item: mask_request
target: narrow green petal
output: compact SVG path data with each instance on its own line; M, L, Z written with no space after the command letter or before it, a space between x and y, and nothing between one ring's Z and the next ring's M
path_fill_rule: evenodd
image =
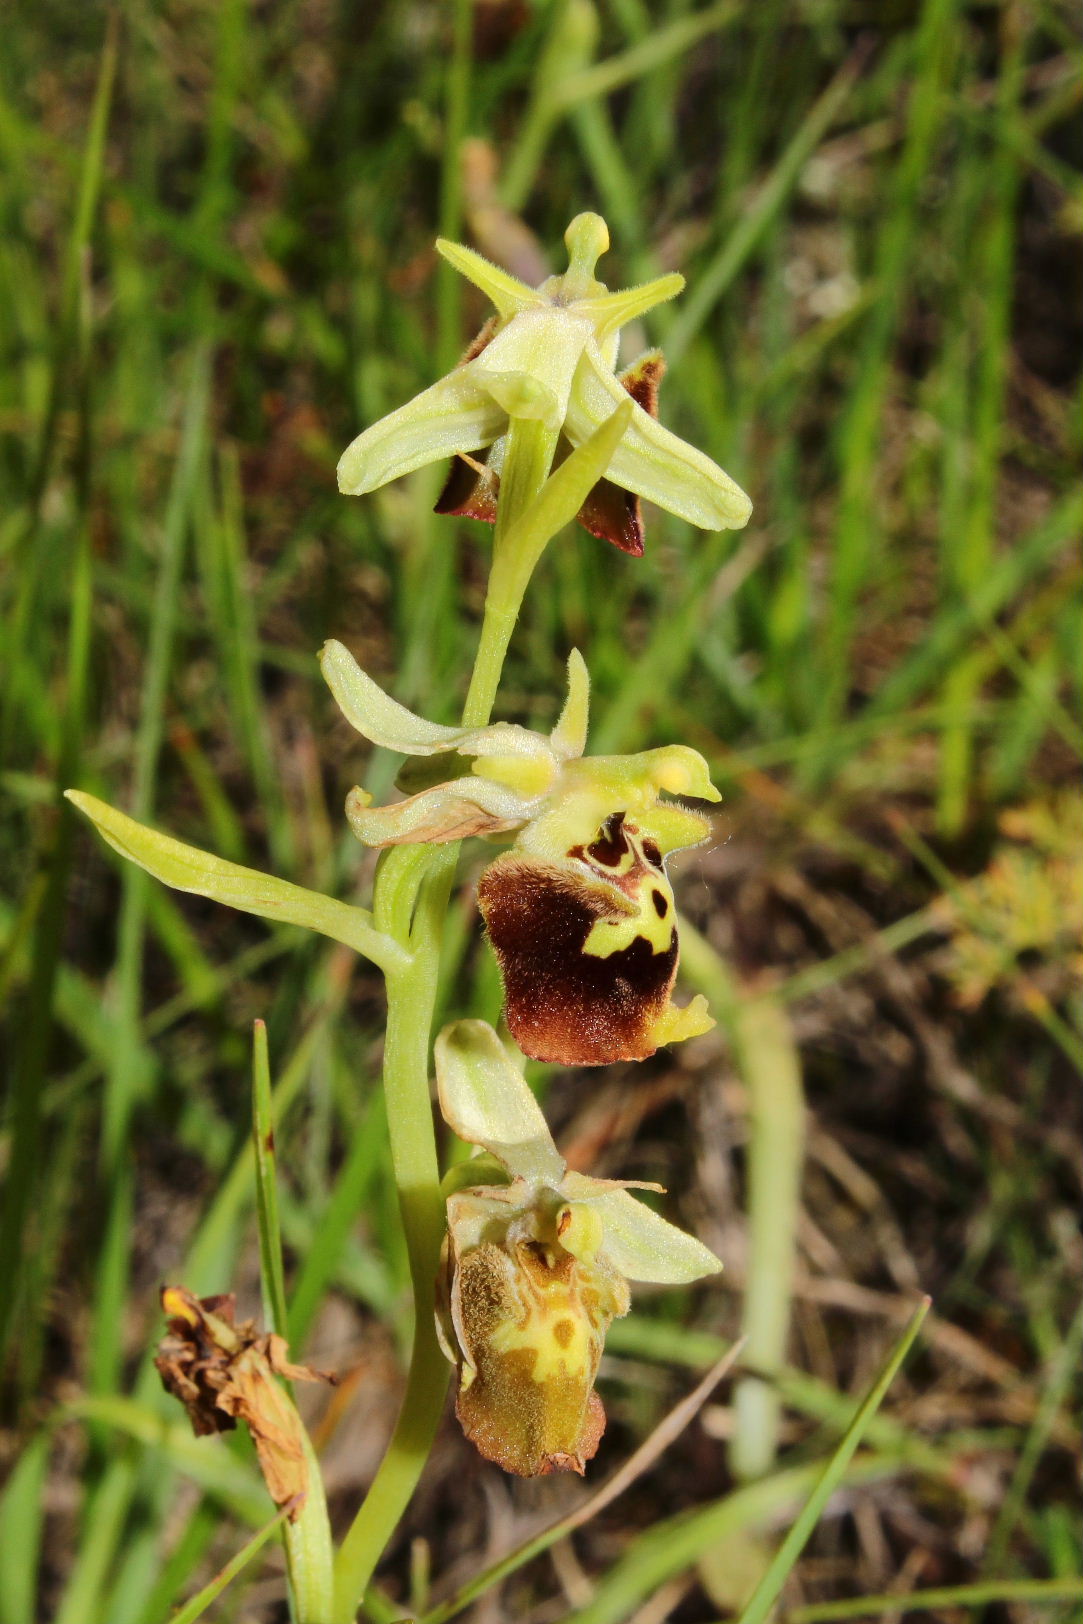
M388 696L364 671L341 642L329 640L320 651L319 660L322 673L342 713L354 728L373 743L403 754L425 756L456 748L463 729L433 723L416 715Z
M585 661L578 649L572 648L567 663L567 697L559 718L550 736L550 746L555 756L563 761L581 757L586 747L588 724L590 677Z
M489 1150L516 1177L558 1188L565 1170L542 1113L526 1081L509 1058L494 1030L483 1020L460 1020L445 1027L435 1042L436 1072L441 1112L458 1137Z
M439 237L434 245L441 256L465 277L486 294L502 317L506 319L524 310L540 307L545 302L536 291L498 267L470 248Z
M200 895L274 922L301 925L346 944L387 970L397 968L406 962L406 956L397 943L373 927L368 911L224 860L143 825L90 795L69 789L66 797L89 818L110 846L162 882L178 890Z
M491 444L506 429L506 416L492 398L471 382L468 368L459 368L446 376L403 406L379 420L356 438L344 452L338 464L338 487L345 495L363 495L428 463L444 459L460 452L474 452Z
M722 1263L706 1246L667 1221L622 1189L599 1196L592 1204L602 1217L605 1229L604 1254L622 1276L630 1280L663 1284L686 1284L722 1270Z
M703 529L742 528L751 513L750 499L712 460L667 430L636 405L629 426L610 460L606 477L616 484L646 498ZM628 396L617 378L604 365L595 345L589 343L580 361L571 390L565 430L572 443L579 446Z
M575 313L587 315L594 324L596 340L600 344L626 324L659 305L677 296L685 286L685 278L675 271L636 287L610 292L576 301Z
M639 814L641 826L655 842L664 856L676 851L696 847L710 836L712 827L709 819L700 813L670 802L659 802Z
M358 732L373 743L405 755L431 757L450 752L476 757L539 758L551 765L552 753L547 740L541 735L514 723L501 722L474 729L436 724L414 714L386 694L357 663L344 645L336 640L329 640L318 655L322 672L343 715Z

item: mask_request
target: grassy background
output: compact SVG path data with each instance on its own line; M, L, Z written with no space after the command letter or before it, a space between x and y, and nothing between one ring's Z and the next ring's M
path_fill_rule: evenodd
M10 15L0 67L0 586L3 608L0 972L10 1081L1 1125L0 1342L3 1375L0 1624L159 1624L268 1514L243 1443L194 1442L147 1367L163 1277L259 1303L252 1169L245 1155L251 1019L270 1027L294 1348L346 1377L317 1430L335 1510L347 1517L378 1458L396 1400L407 1291L378 1092L380 985L343 950L165 893L117 865L56 799L73 782L221 854L348 896L370 872L339 813L351 782L387 790L394 763L366 758L318 682L313 651L336 634L405 700L446 721L460 704L484 587L484 527L430 517L436 471L355 502L335 494L333 463L354 432L446 370L485 314L432 252L439 228L540 279L572 213L596 207L611 224L610 286L680 267L689 289L638 337L667 347L662 417L731 470L757 504L746 533L704 537L657 513L638 564L576 531L549 550L512 650L501 713L543 725L553 716L569 644L586 651L595 680L593 749L628 749L682 738L705 752L726 799L715 843L681 865L688 983L714 993L720 1032L643 1066L548 1081L552 1121L579 1166L667 1183L672 1211L726 1258L724 1284L638 1303L613 1334L602 1386L611 1421L597 1472L621 1460L743 1322L774 1378L737 1417L719 1403L617 1507L480 1604L479 1618L702 1621L726 1616L922 1290L935 1314L847 1489L789 1581L786 1618L835 1617L845 1597L964 1584L1078 1578L1079 1354L1080 793L1080 77L1073 9L1058 2L863 4L861 0L458 4L124 0L114 11L49 0ZM510 1484L476 1460L449 1423L383 1576L400 1603L441 1595L574 1502L575 1483ZM496 1016L500 996L467 890L449 922L447 1009ZM281 1562L265 1552L217 1617L282 1619ZM1079 1616L1079 1602L1045 1599L933 1612L1003 1622ZM801 1084L809 1107L803 1146L793 1130Z

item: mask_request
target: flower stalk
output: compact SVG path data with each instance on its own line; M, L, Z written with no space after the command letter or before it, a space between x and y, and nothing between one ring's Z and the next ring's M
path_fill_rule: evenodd
M327 898L186 846L78 792L68 793L114 848L166 883L277 922L299 923L355 948L383 971L388 996L383 1072L391 1156L413 1285L414 1327L405 1393L388 1450L334 1560L317 1462L293 1404L274 1378L310 1374L287 1361L265 1054L257 1045L255 1125L264 1273L273 1329L263 1337L233 1323L231 1298L196 1299L170 1287L171 1333L158 1364L167 1386L186 1402L198 1433L244 1420L254 1435L271 1496L290 1508L285 1537L298 1624L350 1624L427 1461L454 1365L459 1419L482 1452L516 1473L581 1470L600 1439L605 1416L593 1386L607 1325L628 1308L628 1280L686 1283L718 1269L716 1258L612 1182L568 1171L517 1066L483 1022L457 1022L436 1046L441 1106L453 1130L488 1153L469 1164L470 1186L442 1187L428 1078L444 923L461 840L469 835L512 834L515 847L486 868L478 900L504 980L508 1025L525 1055L580 1065L641 1058L713 1025L702 998L680 1008L670 1000L679 957L674 897L664 870L668 854L706 839L711 825L701 812L663 796L718 800L702 756L679 743L632 756L586 757L589 675L579 651L569 654L567 702L548 736L490 718L523 596L547 544L572 518L634 557L643 552L641 496L706 529L745 524L749 500L719 467L657 422L657 395L664 362L653 350L618 374L619 328L681 290L679 275L612 294L594 275L609 234L598 216L583 213L568 227L569 270L531 289L458 244L438 243L446 260L488 294L497 311L450 374L356 437L339 462L340 488L358 496L441 457L453 463L437 510L493 521L493 557L479 642L459 728L428 722L388 697L336 641L323 649L321 668L346 716L369 740L431 764L407 770L407 799L378 809L361 788L350 793L346 815L363 843L383 847L370 910Z
M429 1087L430 1036L439 980L439 950L458 851L456 845L422 847L423 857L406 846L387 852L376 875L373 912L411 956L407 966L387 976L387 1017L383 1077L392 1158L409 1257L414 1298L414 1328L407 1384L393 1436L372 1484L338 1552L335 1565L334 1624L351 1624L381 1555L408 1503L426 1462L442 1413L450 1372L436 1337L435 1291L445 1220ZM490 719L511 634L531 574L520 572L495 596L491 588L462 720L464 727L485 726ZM528 511L548 477L557 436L535 421L512 425L493 546L498 557L517 519ZM535 563L550 536L536 546Z

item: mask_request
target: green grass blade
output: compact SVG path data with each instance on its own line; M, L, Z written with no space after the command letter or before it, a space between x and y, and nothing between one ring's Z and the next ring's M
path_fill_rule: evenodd
M1022 1516L1034 1473L1045 1449L1058 1414L1078 1376L1083 1345L1083 1306L1077 1312L1057 1354L1043 1395L988 1541L987 1561L989 1569L994 1575L1002 1568L1014 1530Z
M1040 523L993 563L964 605L940 613L925 636L905 659L895 666L870 701L864 714L867 721L886 717L911 704L942 679L976 631L980 629L1054 563L1067 547L1075 548L1083 521L1083 494L1071 489Z
M618 1624L633 1613L646 1596L653 1594L671 1578L693 1566L710 1546L741 1531L755 1529L784 1513L816 1484L818 1472L815 1464L782 1470L742 1487L709 1504L667 1519L636 1536L624 1554L597 1580L594 1597L563 1624ZM850 1462L843 1481L852 1485L883 1480L897 1473L897 1463L873 1455Z
M101 1617L101 1603L122 1535L137 1477L136 1464L130 1453L125 1452L111 1462L103 1473L87 1512L78 1551L67 1581L53 1624L90 1624Z
M109 1207L101 1256L90 1358L90 1382L94 1391L106 1393L118 1387L123 1300L127 1289L133 1201L131 1160L124 1154L135 1102L133 1081L137 1073L142 972L146 916L146 876L133 869L125 873L119 919L114 1048L105 1091L100 1156L102 1183L109 1191ZM191 510L200 470L210 389L211 350L208 341L199 342L191 362L179 452L169 493L153 607L135 756L132 802L135 813L144 819L152 811L156 773L163 735L167 685L180 599L179 591Z
M755 1374L740 1377L734 1389L730 1466L739 1479L757 1478L771 1468L776 1452L782 1399L776 1379L784 1367L791 1308L805 1134L805 1111L800 1059L784 1004L777 994L742 999L737 982L726 963L701 933L686 925L682 927L682 972L695 989L704 994L729 1036L748 1096L749 1124L747 1167L749 1242L741 1330L746 1342L742 1364Z
M696 277L690 294L682 301L681 310L666 334L665 351L669 366L677 365L716 304L742 268L796 185L802 170L849 97L858 78L865 51L846 62L811 109L768 178L706 269Z
M355 1128L347 1155L339 1171L330 1197L318 1215L312 1242L303 1252L290 1303L289 1340L292 1347L299 1349L328 1288L334 1280L341 1256L349 1235L355 1226L366 1192L379 1176L380 1150L386 1130L382 1117L381 1098L372 1103Z
M67 634L65 706L55 780L59 808L44 867L44 891L34 924L31 982L18 1031L12 1092L13 1138L0 1226L0 1365L2 1369L21 1294L24 1235L39 1172L42 1090L53 1037L53 1001L60 962L73 831L71 818L58 797L79 759L86 708L93 589L88 480L90 425L90 313L85 284L85 260L102 180L104 148L116 69L117 27L115 16L107 27L84 157L75 219L69 241L61 326L50 386L51 391L36 469L31 473L29 541L34 540L53 453L59 413L69 379L69 350L79 363L82 466L74 557L68 565L71 581ZM19 573L21 582L6 640L7 675L2 684L0 745L8 740L9 705L21 696L26 666L22 651L24 621L29 616L39 556L32 546Z
M192 1624L203 1615L212 1604L255 1557L289 1515L291 1507L289 1502L241 1548L209 1583L205 1586L186 1604L171 1616L168 1624Z
M572 107L590 98L605 96L636 82L686 51L700 40L734 22L741 12L737 0L719 0L716 4L652 30L647 38L620 53L565 77L554 97L560 108Z
M440 205L440 237L458 242L461 232L462 210L462 148L470 110L470 92L472 61L472 10L469 0L452 0L452 51L445 86L445 126ZM463 280L447 262L441 260L436 287L436 371L439 376L450 370L460 354L463 342L462 327Z
M777 1450L782 1399L772 1377L784 1366L791 1311L805 1136L805 1110L800 1059L785 1008L776 998L762 996L746 1002L737 1013L734 1034L738 1064L749 1096L749 1139L747 1153L748 1248L741 1330L746 1342L743 1363L756 1375L743 1376L735 1385L733 1400L733 1431L729 1451L730 1466L740 1481L758 1477L771 1468Z
M930 1306L930 1300L926 1298L918 1306L822 1474L800 1515L794 1523L741 1615L738 1624L763 1624L778 1598L786 1579L823 1513L832 1495L840 1485L865 1432L915 1339Z
M16 1464L0 1497L0 1548L4 1552L3 1581L0 1585L0 1624L35 1624L37 1573L41 1550L44 1513L43 1495L48 1467L51 1438L47 1432L41 1430L26 1447Z
M5 655L9 674L0 703L0 755L5 755L17 701L22 697L26 639L31 627L43 560L42 551L35 544L41 522L43 501L59 447L59 427L73 364L85 359L85 334L90 319L85 294L86 260L105 172L106 141L118 60L119 13L108 16L81 169L75 212L66 247L60 318L55 327L49 389L40 436L27 486L28 520L19 544L22 556L19 583L14 612L7 631Z
M911 258L921 191L929 172L948 102L946 93L958 43L956 0L926 0L912 44L914 67L905 144L889 183L893 202L878 238L878 252L873 277L879 294L870 314L846 410L838 425L838 454L841 485L836 523L830 602L823 633L824 679L818 699L818 720L822 726L840 719L850 683L851 655L860 595L877 537L868 494L875 488L884 408L894 373L887 360L909 289ZM805 782L821 784L833 765L830 748L812 764Z
M969 595L990 567L996 536L996 503L1004 434L1003 401L1011 364L1011 307L1017 291L1014 275L1016 196L1024 168L1010 145L998 139L983 165L988 173L986 207L963 296L968 303L973 284L984 289L980 312L971 317L975 362L970 419L954 442L967 447L967 475L959 521L944 526L945 571L954 590ZM968 814L974 768L974 708L980 681L974 662L963 661L948 675L947 694L957 719L942 735L937 817L941 833L951 838L959 832ZM1017 121L1026 33L1023 28L1004 29L1008 43L997 81L997 108L1000 126L1013 129ZM981 170L980 160L969 167Z
M1027 1603L1052 1606L1067 1601L1083 1601L1083 1578L996 1580L965 1585L904 1592L895 1592L798 1607L786 1613L786 1624L829 1624L833 1621L879 1616L896 1616L937 1609L976 1608L999 1604Z
M253 1028L252 1108L253 1117L252 1132L254 1155L262 1289L265 1315L271 1329L284 1338L287 1333L287 1309L276 1179L276 1158L266 1024L261 1020L255 1020Z
M656 1462L698 1413L703 1401L729 1371L743 1351L743 1341L732 1345L695 1388L681 1400L632 1457L583 1503L468 1582L447 1602L424 1616L423 1624L444 1624L474 1601L501 1583L529 1561L589 1522L618 1498Z
M165 1557L159 1550L158 1570L154 1583L146 1597L138 1624L163 1624L177 1600L189 1587L209 1548L219 1535L221 1524L220 1510L204 1497L196 1507L183 1530Z
M150 1390L148 1398L132 1398L122 1395L91 1395L75 1400L62 1411L63 1419L75 1419L116 1432L136 1446L123 1464L134 1472L137 1454L143 1451L159 1470L169 1467L186 1475L233 1515L256 1527L265 1517L268 1504L267 1490L257 1472L237 1458L223 1437L197 1437L177 1405L163 1397L155 1370L151 1369L151 1378L158 1391ZM111 1483L111 1473L105 1473L100 1497L112 1502L112 1496L105 1494ZM104 1548L105 1538L92 1522L92 1545L100 1539ZM168 1402L169 1414L162 1408Z

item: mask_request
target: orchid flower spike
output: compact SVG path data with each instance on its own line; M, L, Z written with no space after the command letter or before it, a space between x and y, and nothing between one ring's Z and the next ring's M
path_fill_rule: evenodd
M566 230L569 270L531 289L469 248L440 239L436 246L444 258L490 298L497 310L451 373L359 435L343 453L337 473L342 492L362 495L423 465L449 456L455 459L436 511L493 520L503 458L503 440L512 419L537 420L558 436L557 459L584 443L629 395L635 403L631 421L610 460L606 477L595 486L578 516L586 528L636 556L644 550L638 498L644 497L702 529L741 528L752 510L748 497L712 460L662 427L656 420L657 389L665 365L658 351L648 352L622 374L615 373L621 327L682 291L684 279L674 272L637 287L611 293L594 275L595 262L609 247L608 229L599 215L583 213Z
M711 829L702 813L660 797L664 794L719 801L704 758L688 746L672 745L627 756L585 757L590 679L577 649L568 658L568 697L554 729L546 736L504 721L480 728L438 726L414 715L382 692L339 643L330 642L321 653L321 669L350 724L374 743L412 756L438 758L439 769L455 774L391 806L374 808L363 789L351 790L345 810L355 833L367 845L454 841L472 835L516 834L514 848L490 864L479 881L478 900L503 976L508 1024L522 1051L537 1059L588 1065L649 1057L660 1045L699 1035L714 1025L701 995L683 1008L670 1002L679 958L675 902L664 864L670 852L702 843Z
M531 1091L490 1026L479 1020L461 1020L445 1028L435 1044L440 1109L457 1136L489 1153L455 1167L449 1176L458 1186L447 1197L448 1227L438 1291L438 1329L443 1348L458 1370L457 1416L481 1454L513 1473L529 1476L564 1470L582 1472L602 1436L606 1417L593 1387L609 1323L629 1310L628 1280L683 1285L721 1270L721 1262L701 1243L666 1221L628 1193L629 1188L658 1190L660 1186L594 1178L567 1170Z

